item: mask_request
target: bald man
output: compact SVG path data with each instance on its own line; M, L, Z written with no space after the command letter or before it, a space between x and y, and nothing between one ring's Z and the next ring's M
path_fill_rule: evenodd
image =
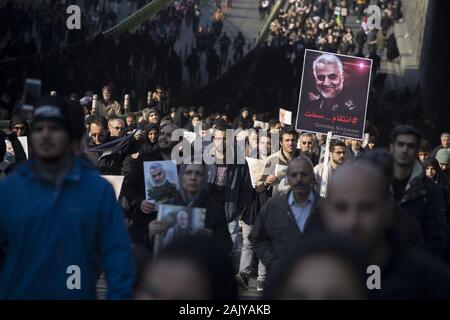
M310 159L305 156L301 156L292 160L288 163L287 174L287 180L291 191L286 194L274 196L264 205L256 219L255 223L249 236L249 239L257 255L269 271L278 268L281 260L288 254L291 246L301 241L304 235L315 223L315 218L317 215L317 202L319 197L313 192L314 175L313 166Z
M368 161L361 160L356 162L341 166L332 177L328 187L328 194L321 214L325 226L328 231L335 232L349 236L357 244L363 247L369 256L369 262L380 267L381 273L381 289L372 291L376 297L387 299L450 299L450 272L434 258L423 253L412 253L400 244L394 231L394 214L392 202L389 198L389 186L381 171Z

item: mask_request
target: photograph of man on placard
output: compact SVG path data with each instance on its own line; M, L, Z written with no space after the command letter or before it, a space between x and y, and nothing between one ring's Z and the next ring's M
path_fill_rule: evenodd
M332 131L334 135L362 139L363 134L371 71L372 61L368 59L340 55L311 50L307 50L305 54L305 60L298 108L296 128L301 130L322 133Z
M163 224L165 231L157 236L155 240L154 249L155 257L161 249L177 238L196 234L200 229L204 228L205 222L206 210L202 208L187 207L175 205L161 204L158 208L157 220Z
M178 183L178 177L176 165L173 161L169 160L167 161L158 161L144 162L144 173L146 184L146 194L147 200L154 201L161 203L174 197L179 188Z

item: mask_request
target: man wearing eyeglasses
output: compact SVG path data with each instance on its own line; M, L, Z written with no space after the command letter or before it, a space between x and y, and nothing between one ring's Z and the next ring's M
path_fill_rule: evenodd
M425 238L426 250L431 254L439 258L445 258L448 239L448 228L445 218L445 208L441 192L435 183L430 179L425 176L423 168L417 156L421 134L417 129L409 125L399 125L392 130L390 149L394 159L394 178L391 184L391 194L395 202L417 219L422 229Z
M108 132L108 126L110 130L112 121L108 123L104 117L94 116L92 119L88 129L88 132L90 139L87 146L88 150L92 149L96 152L87 152L87 156L96 166L103 175L120 175L123 161L127 153L128 149L120 150L113 152L106 152L105 150L95 149L96 148L100 148L104 145L118 138L117 136L113 138L112 134L120 133L120 130L114 129L114 132ZM121 127L123 132L124 124L119 124L121 125L114 124L113 127Z
M111 138L112 137L123 137L125 133L125 121L119 118L114 118L109 120L108 125L109 130Z

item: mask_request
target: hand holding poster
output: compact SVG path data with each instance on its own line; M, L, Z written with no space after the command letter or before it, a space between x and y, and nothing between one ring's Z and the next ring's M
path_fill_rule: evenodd
M274 186L273 191L273 196L287 193L291 190L290 186L287 182L287 177L283 177L285 178L282 178L279 184Z
M21 144L24 151L26 155L27 159L29 159L28 146L27 136L21 136L23 137L18 137L18 139Z
M268 122L264 122L256 120L255 122L254 120L254 128L257 128L258 127L264 130L268 130L270 126Z
M277 164L275 167L275 176L281 179L285 177L286 176L287 166L283 165L281 165Z
M246 161L247 161L251 178L251 182L254 189L256 185L257 181L261 178L264 167L264 160L260 159L256 159L248 157L246 157Z
M155 257L159 251L173 240L180 237L194 234L205 226L206 209L202 208L190 208L182 206L162 204L158 208L157 221L161 223L164 227L164 232L156 235L154 245Z
M280 183L279 184L274 186L272 192L272 194L273 196L279 193L283 190L285 191L286 189L286 179L283 179L286 177L287 167L288 166L276 164L278 165L275 166L275 176L279 178L280 179ZM280 189L280 184L283 183L281 186L281 188Z
M334 136L363 140L369 90L371 76L372 60L368 59L316 51L307 49L305 53L304 66L297 114L296 129L317 133L326 133L331 131Z
M364 148L366 148L367 144L368 146L370 135L369 133L365 133L364 135L364 139L363 139L361 147Z
M280 108L279 113L279 119L280 123L282 123L286 125L292 125L292 112L289 111L284 109Z
M177 168L175 162L168 160L166 161L154 161L144 162L144 172L146 196L146 200L162 203L175 197L179 188Z
M105 175L102 175L102 177L108 181L113 187L116 197L116 199L118 199L120 194L124 178L124 176Z
M183 133L184 138L190 143L192 144L194 141L196 137L196 133L195 132L185 131Z

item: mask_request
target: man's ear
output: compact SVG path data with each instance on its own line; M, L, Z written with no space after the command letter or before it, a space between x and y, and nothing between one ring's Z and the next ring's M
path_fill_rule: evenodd
M393 143L390 143L389 146L390 153L393 153L394 149L393 151L394 148Z

